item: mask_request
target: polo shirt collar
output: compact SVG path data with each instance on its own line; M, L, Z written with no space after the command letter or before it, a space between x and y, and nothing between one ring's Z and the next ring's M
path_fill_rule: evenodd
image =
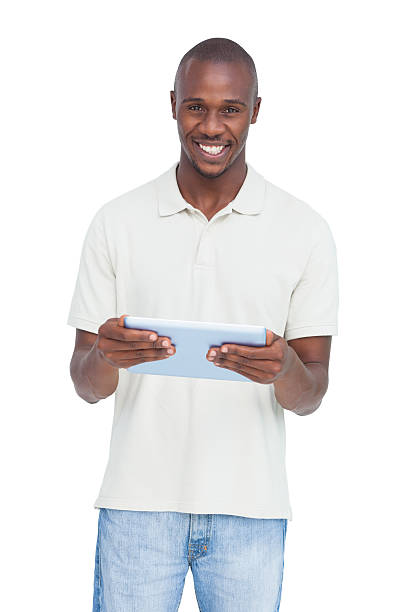
M247 171L245 179L237 195L229 204L224 207L223 212L230 213L233 209L242 214L258 214L264 209L265 190L266 188L265 179L246 161ZM187 208L195 210L195 208L183 198L178 186L176 178L176 171L179 161L177 161L165 172L155 180L158 200L158 208L160 216L167 216L178 212Z

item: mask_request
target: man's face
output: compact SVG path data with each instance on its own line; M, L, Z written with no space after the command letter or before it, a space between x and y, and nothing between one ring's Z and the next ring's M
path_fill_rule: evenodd
M244 148L251 123L255 123L258 114L261 98L253 99L253 83L250 71L244 63L221 63L203 62L193 59L188 62L180 76L176 92L170 91L173 116L177 121L178 131L183 152L197 171L203 176L213 178L221 175L233 164ZM206 145L225 146L221 149L212 149L208 152L202 150L199 143Z

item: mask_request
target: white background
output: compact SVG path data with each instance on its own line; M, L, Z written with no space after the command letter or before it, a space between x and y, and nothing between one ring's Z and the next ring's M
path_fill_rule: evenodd
M329 223L337 244L340 281L339 335L332 340L329 389L318 412L304 418L286 412L288 477L294 517L288 524L281 612L407 611L407 366L407 222L407 46L403 2L326 1L163 3L85 1L15 1L1 11L1 164L3 321L1 463L2 472L1 537L2 586L0 606L9 612L37 608L45 612L91 611L97 511L93 508L107 460L114 397L92 406L76 396L68 370L76 333L66 322L86 228L97 209L107 201L163 173L181 154L176 124L171 115L170 93L178 63L185 51L206 38L220 35L237 41L252 55L257 68L262 101L257 124L250 126L246 158L267 179L313 206ZM198 610L189 570L180 608L182 612Z

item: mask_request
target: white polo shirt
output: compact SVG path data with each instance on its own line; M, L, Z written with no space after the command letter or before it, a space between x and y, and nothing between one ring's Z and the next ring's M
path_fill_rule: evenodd
M336 249L332 234L325 219L310 206L269 182L247 162L247 175L235 199L208 221L204 214L183 199L176 181L177 162L160 176L104 204L93 217L84 240L77 279L67 322L71 326L95 333L108 318L128 314L137 316L261 325L288 339L321 335L337 335L338 285ZM285 433L284 410L275 398L273 384L139 374L119 368L119 382L116 390L109 457L101 487L93 508L231 514L257 518L292 518L285 464Z

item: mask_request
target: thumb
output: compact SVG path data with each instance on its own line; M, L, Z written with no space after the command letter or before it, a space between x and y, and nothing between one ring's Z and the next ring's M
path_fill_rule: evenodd
M279 336L272 331L268 329L266 331L266 344L264 345L268 346L272 345L273 342L279 338Z
M125 327L124 322L124 318L130 315L123 314L118 320L118 325L122 327Z

